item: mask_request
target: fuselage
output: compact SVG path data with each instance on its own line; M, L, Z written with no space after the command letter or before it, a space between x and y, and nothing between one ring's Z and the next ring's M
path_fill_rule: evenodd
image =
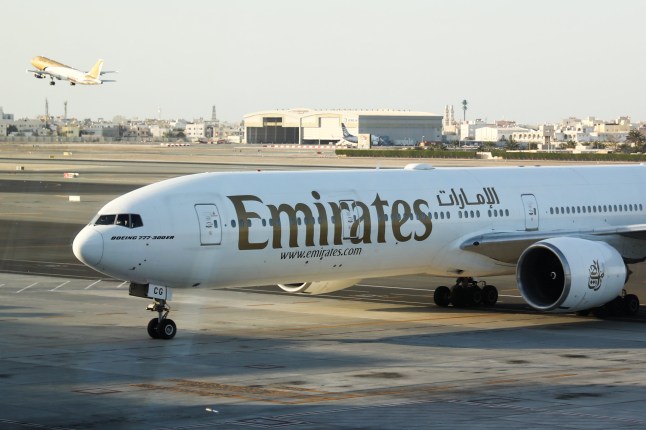
M434 169L414 164L406 169L332 171L207 173L171 179L138 189L107 203L75 239L74 252L81 261L103 273L129 282L177 287L208 286L216 287L354 279L417 273L445 276L483 276L515 273L515 261L495 259L460 247L468 239L482 234L520 232L584 231L644 223L646 165L615 166ZM626 259L646 258L646 250L640 241L625 243L617 238L615 246Z
M68 80L74 84L91 85L98 85L102 84L102 80L87 73L50 59L46 57L38 56L31 60L32 65L39 71L47 72L47 76L43 74L39 77L44 78L48 76L52 76L60 80Z

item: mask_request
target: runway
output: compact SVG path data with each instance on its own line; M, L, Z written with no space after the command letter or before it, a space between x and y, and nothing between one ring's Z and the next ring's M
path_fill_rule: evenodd
M500 289L500 304L494 308L444 309L432 305L432 290L442 279L417 276L372 279L328 296L288 295L271 286L220 290L202 289L175 291L172 314L179 327L179 335L170 342L149 339L144 326L153 315L144 310L149 301L127 296L127 284L98 274L77 262L70 249L73 237L107 200L144 184L175 175L218 169L303 168L310 163L326 169L359 164L316 154L262 156L236 153L236 148L187 148L179 162L157 148L143 147L129 155L140 163L116 160L124 154L96 148L97 158L93 163L50 155L45 149L27 157L20 151L5 153L0 168L0 234L5 238L0 265L0 320L2 327L0 429L191 429L195 428L384 429L565 428L570 429L645 428L646 377L643 373L646 338L644 312L630 320L540 314L529 309L518 296L512 276L489 280ZM79 171L77 179L63 179L62 172ZM643 281L638 281L633 292L642 295ZM80 195L80 202L69 202L68 195ZM25 167L18 173L9 167L15 163Z

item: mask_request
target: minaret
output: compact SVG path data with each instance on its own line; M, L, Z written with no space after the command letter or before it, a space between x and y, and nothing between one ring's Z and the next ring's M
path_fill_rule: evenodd
M216 122L217 122L216 107L214 104L212 107L212 114L211 121Z
M67 103L69 102L65 101L64 104L64 120L67 120Z
M46 97L45 102L45 115L46 119L49 119L49 111L48 104L48 100Z

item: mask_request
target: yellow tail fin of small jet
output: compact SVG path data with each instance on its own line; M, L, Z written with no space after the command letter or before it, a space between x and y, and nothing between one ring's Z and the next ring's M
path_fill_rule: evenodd
M89 72L88 71L87 76L96 79L100 76L102 67L104 62L104 60L103 59L99 59Z

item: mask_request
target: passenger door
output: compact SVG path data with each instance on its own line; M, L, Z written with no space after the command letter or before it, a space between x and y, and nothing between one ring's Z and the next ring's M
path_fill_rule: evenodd
M221 244L222 234L221 222L219 212L215 204L196 204L195 207L199 224L201 245L217 245Z
M524 194L521 196L523 204L525 215L525 227L526 231L534 231L539 229L539 216L537 202L535 196L532 194Z

